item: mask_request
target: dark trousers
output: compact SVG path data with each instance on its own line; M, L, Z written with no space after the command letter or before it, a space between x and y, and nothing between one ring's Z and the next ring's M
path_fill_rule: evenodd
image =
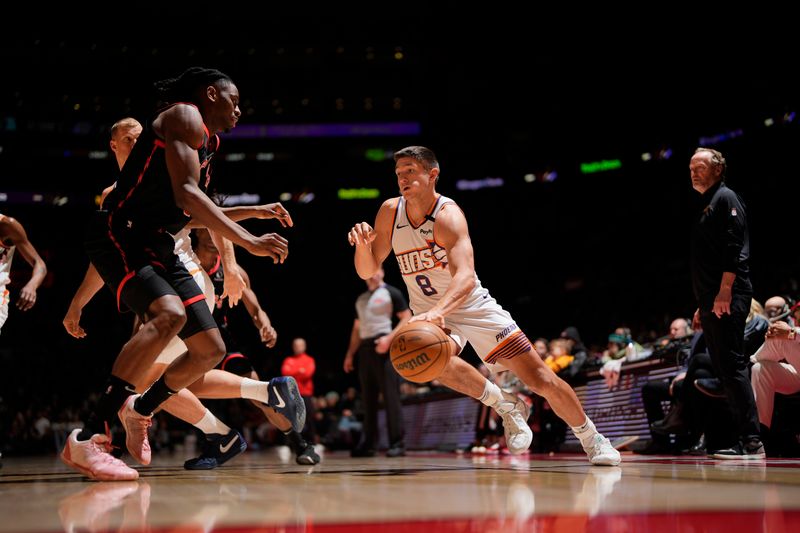
M642 389L642 400L649 425L664 418L666 416L661 402L668 401L672 402L673 398L669 394L669 385L672 380L659 380L649 382L644 385ZM669 437L651 432L652 440L666 445L669 444Z
M731 304L731 314L719 318L711 312L711 306L701 307L700 318L709 354L717 376L721 379L729 406L734 418L737 431L742 441L759 435L759 426L754 398L748 374L748 357L744 350L744 327L750 307L751 296L734 295Z
M375 338L363 340L358 349L358 367L365 415L362 440L359 446L365 449L376 449L378 444L378 428L379 392L383 393L388 431L389 447L402 446L404 437L404 429L400 391L401 378L393 368L388 354L378 354L375 350Z

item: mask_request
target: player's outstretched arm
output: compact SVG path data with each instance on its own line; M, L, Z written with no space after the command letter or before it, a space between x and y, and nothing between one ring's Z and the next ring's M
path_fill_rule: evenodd
M234 222L238 222L249 219L277 219L283 227L293 227L293 221L288 211L284 208L280 202L265 204L253 206L245 206L223 207L220 208L224 214ZM193 220L186 226L192 229L196 228L205 227Z
M365 280L373 276L381 266L391 250L391 226L397 206L398 199L394 198L386 201L382 204L377 214L374 228L366 222L359 223L352 227L348 235L348 242L355 247L354 262L358 275Z
M179 104L161 114L161 128L165 143L165 156L176 204L198 222L209 229L217 232L255 255L271 257L275 262L283 262L288 254L288 242L278 234L268 234L256 237L227 217L199 187L200 167L197 149L203 141L203 122L199 111L193 106Z
M268 348L273 348L277 340L277 333L272 325L269 317L262 307L255 293L252 289L250 283L250 279L247 273L240 266L240 270L246 283L242 296L242 300L253 322L254 326L258 329L261 340Z
M246 285L239 266L236 259L233 243L220 235L214 231L209 231L210 236L219 253L224 271L224 287L222 299L228 298L229 307L233 307L239 303Z
M72 336L76 338L83 338L87 335L80 325L80 321L82 310L85 306L102 287L104 283L101 277L95 268L93 264L89 263L85 276L72 299L66 314L62 322L67 332Z

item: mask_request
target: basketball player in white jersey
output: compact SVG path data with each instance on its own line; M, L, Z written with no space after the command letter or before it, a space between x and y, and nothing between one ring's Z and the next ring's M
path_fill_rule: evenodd
M165 411L201 430L206 438L204 452L200 457L186 461L186 469L214 469L245 450L246 444L240 434L215 417L200 401L198 397L211 399L244 398L266 403L267 393L267 382L242 377L219 370L211 370L199 381L169 398L163 405ZM80 324L82 309L105 284L91 262L83 281L73 297L63 323L68 333L77 339L87 336ZM189 225L175 235L175 253L204 293L210 310L215 306L214 286L191 248ZM112 125L110 147L121 170L142 130L141 124L133 118L125 118ZM188 350L185 345L176 335L170 342L150 368L135 383L138 393L160 377L169 365ZM278 218L285 227L293 224L289 214L279 203L261 206L226 209L231 218L238 221L247 218ZM245 286L237 266L230 241L223 239L230 254L221 254L228 269L237 274L230 277L234 280L230 287L226 280L225 290L231 305L238 301ZM282 416L267 409L262 409L270 422L286 433L292 430L291 423ZM102 192L101 202L114 187L112 184Z
M395 153L395 169L401 196L384 201L377 215L374 230L366 221L354 225L347 238L355 248L355 267L362 280L371 277L393 249L408 290L414 316L411 321L429 321L445 329L461 348L468 341L491 371L499 365L512 371L535 392L545 398L559 416L568 423L580 441L592 464L614 466L620 463L620 455L587 417L571 387L550 370L534 351L530 342L511 317L481 285L474 268L473 250L464 214L454 201L437 193L435 189L440 170L435 154L426 147L410 146ZM529 446L533 437L526 421L529 414L527 406L512 395L501 390L459 357L453 357L437 379L447 386L496 409L503 418L507 444L511 453L523 453Z
M18 309L26 311L32 308L36 302L37 296L37 290L43 281L47 273L47 269L45 263L28 239L25 229L16 219L0 214L0 331L8 316L10 298L7 287L10 282L12 260L17 249L23 257L32 267L31 279L20 289L17 305Z

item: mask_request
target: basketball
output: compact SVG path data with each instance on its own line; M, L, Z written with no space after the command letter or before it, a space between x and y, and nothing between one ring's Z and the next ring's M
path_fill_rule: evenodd
M411 323L407 323L398 330L390 346L390 357L395 370L406 380L417 383L425 383L437 378L447 364L451 355L453 355L455 342L439 327L432 323L423 321L418 321Z

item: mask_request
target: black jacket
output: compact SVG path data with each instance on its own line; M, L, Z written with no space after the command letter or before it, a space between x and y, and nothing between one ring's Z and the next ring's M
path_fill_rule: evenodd
M726 186L724 182L719 182L702 195L700 205L695 219L691 236L691 270L694 293L701 308L710 308L719 290L723 272L731 272L737 274L732 290L733 294L752 296L749 265L749 238L745 205L735 192Z

